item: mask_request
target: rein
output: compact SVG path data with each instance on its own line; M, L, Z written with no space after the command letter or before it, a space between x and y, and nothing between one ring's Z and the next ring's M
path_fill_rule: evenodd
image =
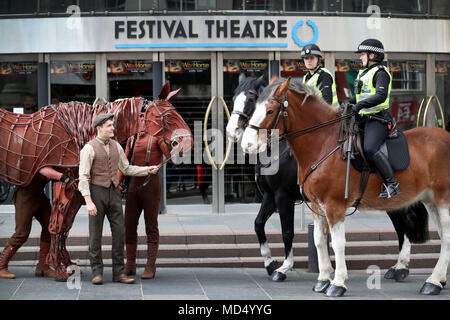
M339 122L343 120L351 118L353 116L350 114L345 114L334 119L330 120L299 130L291 132L287 132L280 135L279 140L284 139L288 140L302 136L314 131ZM304 185L307 179L312 172L321 164L333 154L343 146L340 142L337 146L309 168L303 179L302 183L300 186L300 191L303 199L306 199L306 195L304 193ZM271 130L273 130L277 125L282 114L284 119L285 130L287 131L287 117L288 115L286 110L288 106L287 96L288 98L287 91L283 100L280 100L274 97L270 98L272 99L280 104L280 108L277 117ZM362 197L360 197L351 205L355 207L354 211L345 216L353 215L356 211ZM326 217L326 215L316 212L310 207L306 201L304 201L310 210L314 213L320 216ZM256 126L250 124L248 127L258 131L260 128Z

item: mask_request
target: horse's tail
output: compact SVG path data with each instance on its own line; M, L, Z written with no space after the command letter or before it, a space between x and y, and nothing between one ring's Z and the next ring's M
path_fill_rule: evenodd
M403 235L406 235L411 243L423 243L429 240L428 217L428 213L425 207L422 202L418 202L408 207L393 211L389 211L388 214L391 220L398 235L400 243L399 242L400 249L403 244Z

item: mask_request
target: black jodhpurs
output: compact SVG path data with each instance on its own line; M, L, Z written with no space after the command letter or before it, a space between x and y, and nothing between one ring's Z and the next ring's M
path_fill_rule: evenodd
M381 121L375 120L366 119L364 123L364 129L365 127L364 136L364 150L367 157L371 160L373 156L380 148L386 139L388 135L388 128L386 123L382 123Z

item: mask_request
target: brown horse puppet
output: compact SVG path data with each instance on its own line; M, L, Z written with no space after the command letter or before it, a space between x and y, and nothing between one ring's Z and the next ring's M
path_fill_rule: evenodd
M316 95L313 90L303 85L290 83L290 79L269 85L258 99L256 108L242 139L242 146L245 151L252 153L258 153L263 145L260 129L279 129L280 133L285 135L299 165L299 180L305 193L310 200L314 216L314 238L318 252L319 268L318 282L313 289L317 292L324 292L329 296L342 296L346 290L347 269L345 261L345 235L344 222L347 210L359 196L359 183L361 174L351 167L350 174L349 197L344 199L346 171L346 163L339 154L339 121L337 112ZM409 146L410 162L409 167L402 171L397 171L396 175L402 186L402 193L389 199L378 198L382 182L377 174L370 175L364 195L358 208L387 211L393 211L409 207L421 201L435 221L441 238L441 250L439 259L431 275L426 281L421 290L421 294L438 294L445 284L450 255L450 162L450 133L436 127L423 127L404 131ZM326 244L328 228L331 234L336 266L334 278L331 282L332 267Z
M163 161L163 155L168 159L181 151L186 154L193 146L192 134L188 126L169 101L175 98L181 89L170 91L170 83L165 83L157 100L146 106L146 112L154 116L142 118L140 131L137 135L129 138L126 145L125 154L134 165L144 166L161 165ZM147 239L147 260L144 272L141 276L142 279L153 279L156 272L156 261L159 245L158 212L161 193L161 185L158 175L151 175L147 185L145 181L147 177L131 177L125 195L126 202L125 211L125 225L126 263L124 273L128 275L136 275L137 229L141 212L144 211L145 228ZM172 144L173 139L180 139L176 145ZM124 176L119 172L119 181L122 181Z

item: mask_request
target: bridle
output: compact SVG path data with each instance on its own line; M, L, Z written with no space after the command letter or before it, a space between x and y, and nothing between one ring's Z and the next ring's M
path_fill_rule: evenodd
M330 120L299 130L291 132L287 132L287 116L288 118L287 108L289 104L287 98L288 100L288 91L282 100L272 96L270 99L274 100L280 105L276 120L275 121L270 130L272 130L276 128L279 122L281 116L283 117L285 132L278 136L280 140L284 139L288 140L291 139L296 138L322 128L339 122L343 120L351 118L353 114L346 114L339 116L334 119ZM304 184L309 175L322 163L334 153L342 147L342 144L338 142L338 145L310 167L306 173L302 182L300 186L300 191L303 199L306 199L306 195L304 193ZM259 131L261 128L255 125L249 124L248 127L254 130ZM360 199L358 199L354 202L355 206L355 210L347 215L352 215L356 210ZM326 217L324 215L316 212L305 202L306 204L312 212L320 216ZM305 102L307 97L304 98L302 105Z
M248 123L251 117L251 116L244 112L243 111L233 110L231 114L236 114L239 116L244 118L244 125L242 126L247 127L248 125ZM247 91L247 92L255 97L259 94L253 89L251 89Z
M166 109L162 111L160 109L154 101L145 100L144 104L142 108L142 111L148 112L147 108L153 106L156 110L160 118L161 128L156 131L152 136L156 136L161 130L164 143L168 144L166 136L166 131L169 131L171 134L171 138L170 143L172 150L179 147L180 145L177 139L184 137L192 137L192 134L181 134L173 135L174 131L166 119L167 115L167 112L177 109L173 106L171 106ZM125 191L128 193L135 192L146 186L149 182L151 178L151 174L149 174L144 181L143 184L131 191ZM173 153L171 157L165 160L160 164L156 166L159 169L165 164L169 162L177 153ZM178 154L181 156L183 152L183 149ZM156 123L156 121L152 120L144 120L147 121L152 121ZM130 157L133 155L131 153ZM150 105L147 104L150 103Z
M166 116L171 116L165 114L170 111L177 109L175 107L171 106L166 109L162 111L160 109L154 101L150 101L150 107L153 106L156 110L157 111L160 118L161 125L161 129L154 133L154 135L158 134L161 130L162 132L163 141L167 144L166 131L167 129L171 134L171 139L170 143L172 147L172 148L177 147L179 143L175 140L182 137L192 137L192 134L181 134L173 135L174 131L171 127L168 121L167 122ZM153 120L149 120L147 121L151 121ZM147 99L146 102L148 103ZM147 106L144 107L147 108Z

